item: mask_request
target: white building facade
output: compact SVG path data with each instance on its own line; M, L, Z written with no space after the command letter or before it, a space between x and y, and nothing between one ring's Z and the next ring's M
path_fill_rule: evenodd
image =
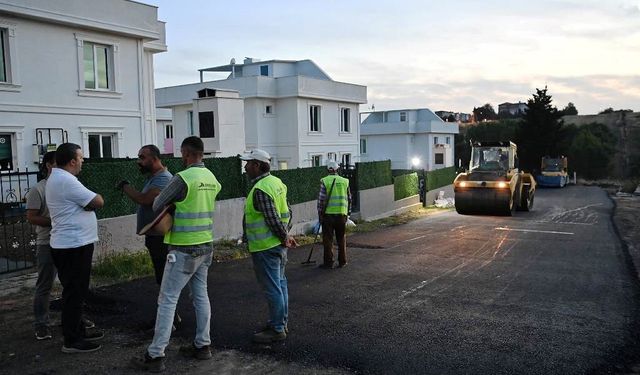
M261 148L272 154L272 167L279 169L324 165L331 159L351 164L359 160L359 121L358 112L359 104L366 103L366 86L334 81L311 60L291 61L278 60L260 61L248 58L241 64L231 64L200 70L201 82L192 84L156 89L156 102L158 107L173 109L174 151L177 155L180 141L191 134L201 136L210 147L206 147L205 152L215 155L225 156L238 154L246 149ZM244 135L243 150L237 151L238 144L223 141L207 140L207 138L224 137L224 133L208 133L212 137L203 137L202 132L209 131L199 123L202 117L195 105L198 91L205 89L215 91L215 96L232 91L237 92L242 101L242 116ZM234 103L229 102L218 107L219 114L230 113L227 118L236 119L240 116ZM229 72L227 79L204 82L205 72ZM233 135L237 137L241 134L236 131ZM217 126L214 119L213 126Z
M0 138L5 141L0 146L1 169L34 168L43 152L66 141L80 144L86 157L95 158L136 156L140 145L157 142L153 76L153 54L165 51L165 25L157 19L157 7L126 0L0 0Z
M364 113L360 131L360 152L362 161L368 161L391 160L391 169L423 169L428 171L448 167L455 166L454 146L455 142L454 137L459 131L457 122L445 122L438 116L428 109L418 109L395 110Z

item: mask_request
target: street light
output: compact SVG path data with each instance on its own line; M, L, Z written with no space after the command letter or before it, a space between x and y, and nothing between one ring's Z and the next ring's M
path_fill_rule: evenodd
M413 167L413 168L417 168L420 164L420 159L418 157L414 157L411 159L411 163Z

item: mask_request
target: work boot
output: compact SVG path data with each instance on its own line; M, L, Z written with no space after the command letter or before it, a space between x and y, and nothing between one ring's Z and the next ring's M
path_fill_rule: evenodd
M62 347L62 352L67 354L84 353L92 352L101 349L102 346L98 344L84 340L79 340L74 343L70 344L64 344Z
M155 358L150 357L146 350L142 357L137 357L131 358L130 363L129 361L130 366L136 369L156 373L162 372L166 369L165 362L165 357L161 357Z
M253 335L253 342L258 343L266 344L279 341L282 341L286 339L287 335L284 331L279 333L272 328L268 328L264 330Z
M206 360L212 358L212 353L208 344L200 348L197 348L194 343L189 345L181 346L179 350L184 357L193 358L200 360Z
M45 325L42 325L35 328L35 335L37 340L42 340L51 339L52 337L51 331L49 327Z

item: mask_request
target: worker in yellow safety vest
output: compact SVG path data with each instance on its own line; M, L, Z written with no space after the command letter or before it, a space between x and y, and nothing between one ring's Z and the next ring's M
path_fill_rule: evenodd
M338 267L341 268L347 266L346 242L346 237L345 233L347 220L351 210L351 195L349 187L349 180L337 174L339 167L338 163L330 160L327 164L328 175L321 179L320 189L318 197L318 214L319 220L322 226L322 232L324 252L323 263L319 267L325 269L332 269L334 265L333 236L335 236L338 247Z
M288 332L288 287L285 272L285 266L287 262L287 249L298 246L295 239L288 234L291 224L291 211L287 201L287 188L280 179L270 174L270 166L271 158L268 152L259 149L255 149L240 158L246 161L244 169L251 181L252 187L246 199L244 214L244 237L248 243L248 249L251 254L255 275L265 294L269 308L269 319L265 328L252 336L254 342L266 344L286 339Z
M210 332L211 308L207 288L208 269L212 262L215 200L222 186L203 162L204 144L200 137L192 136L184 139L181 146L182 159L186 169L177 173L155 199L153 205L153 210L157 212L171 204L175 205L173 224L169 232L165 234L164 242L168 244L168 254L160 289L153 341L141 357L132 358L131 365L138 369L154 372L159 372L165 369L165 350L171 335L176 307L182 289L189 284L196 317L196 335L191 344L179 348L183 355L199 359L207 359L212 358Z

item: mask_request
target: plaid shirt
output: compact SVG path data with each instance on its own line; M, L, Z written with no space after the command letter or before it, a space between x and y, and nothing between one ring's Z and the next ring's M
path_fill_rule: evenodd
M155 199L152 207L154 212L158 213L166 206L171 203L181 201L185 199L187 194L187 185L184 180L176 173L166 186ZM213 251L213 245L212 241L207 243L185 246L169 245L169 250L175 250L191 254L195 256L207 254ZM186 168L197 167L205 168L204 162L198 162L190 165Z
M253 201L255 210L263 213L265 217L265 221L271 232L276 236L284 243L288 235L288 232L292 224L292 212L289 205L288 208L290 216L290 220L287 226L280 220L280 216L276 210L274 202L269 195L258 189L254 189ZM254 186L256 182L271 174L268 172L257 177L251 181ZM243 230L245 225L243 219Z
M323 182L321 182L320 187L318 198L317 209L319 219L322 215L322 213L325 203L327 199L328 191ZM349 217L351 213L352 197L351 192L349 187L347 190L348 200L348 215Z

